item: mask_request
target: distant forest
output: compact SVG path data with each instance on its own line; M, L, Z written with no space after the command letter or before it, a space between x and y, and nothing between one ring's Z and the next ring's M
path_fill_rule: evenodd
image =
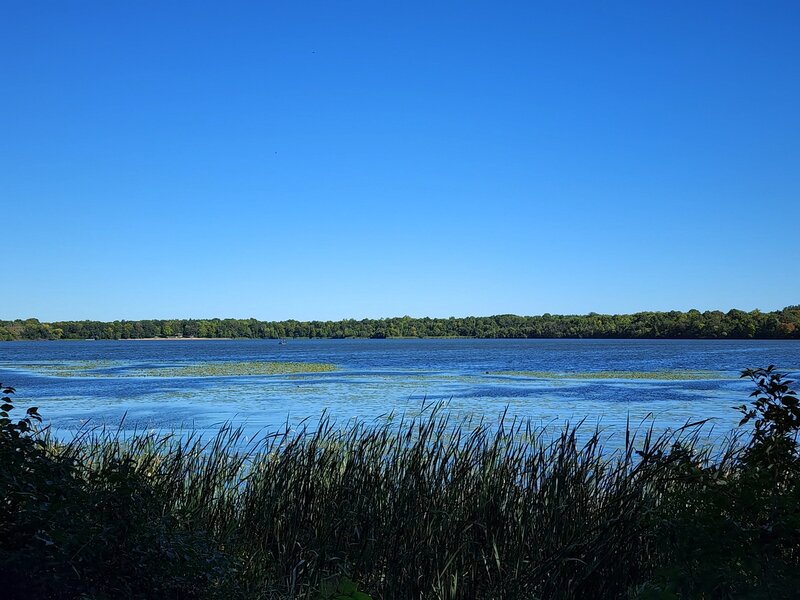
M728 311L648 312L620 315L553 315L529 316L501 315L485 317L418 318L404 317L380 319L325 321L261 321L254 319L177 319L100 322L96 321L70 321L43 323L36 319L0 321L0 340L116 339L163 338L245 338L268 339L297 338L380 338L420 337L519 338L636 338L717 339L722 338L745 339L800 339L800 304L772 312L732 310Z

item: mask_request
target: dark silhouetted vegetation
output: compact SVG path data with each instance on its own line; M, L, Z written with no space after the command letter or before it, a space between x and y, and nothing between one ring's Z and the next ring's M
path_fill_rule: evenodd
M36 319L0 321L0 340L93 339L130 339L180 337L276 339L291 338L377 338L422 337L519 338L600 338L739 339L800 339L800 306L791 306L779 311L769 312L732 310L728 311L646 312L623 315L555 315L527 316L505 315L440 319L401 317L397 318L330 321L259 321L255 319L180 319L101 322L97 321L72 321L41 323Z
M354 598L358 599L703 598L793 598L800 587L800 461L797 438L800 421L797 396L783 376L770 368L743 372L756 386L752 404L743 407L742 433L712 448L703 443L704 423L689 424L674 434L654 437L651 430L629 432L622 451L604 452L598 434L581 436L576 428L565 427L553 435L520 421L452 421L441 405L410 419L399 416L371 424L352 422L340 428L324 418L312 428L277 433L247 447L239 432L227 427L207 442L194 436L122 435L91 429L64 443L35 428L40 415L34 408L15 422L8 387L0 413L0 565L4 598Z

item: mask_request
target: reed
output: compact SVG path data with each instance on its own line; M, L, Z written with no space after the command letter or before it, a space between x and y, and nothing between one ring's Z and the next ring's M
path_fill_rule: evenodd
M115 514L102 511L81 518L97 524L62 556L56 541L45 547L51 562L63 561L80 576L65 575L72 591L89 581L112 581L109 593L124 597L138 578L164 578L159 591L172 597L323 598L330 583L346 577L374 599L547 598L644 598L653 588L666 595L672 583L661 576L665 561L679 561L674 545L666 545L665 524L681 522L694 492L712 481L734 483L747 444L737 435L714 447L703 444L706 422L690 423L678 430L656 437L651 428L628 427L623 449L606 452L599 431L583 436L582 424L566 425L555 433L514 418L454 420L444 405L432 405L417 416L340 424L323 415L317 422L263 435L257 442L246 442L238 428L225 427L208 439L196 433L122 435L119 430L87 429L66 444L44 434L43 452L54 464L69 465L69 479L98 506L112 498ZM143 572L129 572L120 584L106 573L105 555L92 554L112 542L103 538L108 530L129 532L115 550L130 557L143 553ZM784 557L790 566L798 565L798 549L792 546ZM91 560L100 561L93 576L81 574ZM74 535L68 524L58 535Z
M76 464L80 480L107 482L108 477L97 477L124 464L131 479L145 481L162 514L178 515L188 529L207 532L237 560L249 583L249 595L263 596L313 597L326 579L344 574L380 598L466 598L617 597L638 581L650 558L642 514L655 507L664 472L642 457L664 453L679 435L693 445L699 425L654 440L651 431L629 432L626 449L609 454L604 451L597 431L581 444L577 427L565 425L556 435L520 420L454 422L441 404L413 417L375 423L352 422L340 428L326 416L297 430L273 433L244 449L241 430L226 427L208 441L194 434L162 436L142 433L124 437L117 431L90 429L64 445L48 439L48 450L59 460Z

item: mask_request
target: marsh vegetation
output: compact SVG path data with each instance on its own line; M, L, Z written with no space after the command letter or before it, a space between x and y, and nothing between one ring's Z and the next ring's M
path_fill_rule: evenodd
M90 429L65 444L36 429L39 413L31 407L23 418L14 419L10 387L0 413L0 450L5 468L0 476L0 565L5 576L4 593L9 598L323 598L565 598L790 597L800 584L800 458L796 439L800 420L797 398L783 376L767 369L744 372L756 385L752 404L739 407L745 429L715 448L699 443L702 421L656 438L650 430L629 429L622 450L606 453L598 435L581 437L568 425L553 437L522 420L454 420L437 405L418 417L386 419L377 425L360 422L337 424L324 417L312 426L272 433L242 449L241 432L226 426L215 437L142 435L120 437L117 432Z
M572 372L536 371L500 371L488 372L487 374L515 377L545 379L603 380L608 379L631 380L682 381L704 380L711 379L727 379L726 374L716 371L688 370L666 370L664 371L594 371Z
M62 377L133 377L149 378L153 377L166 378L195 377L227 377L265 375L281 375L331 372L336 370L336 366L329 363L273 361L233 361L205 362L144 368L132 368L123 361L76 361L52 364L44 363L14 365L16 368L49 376Z

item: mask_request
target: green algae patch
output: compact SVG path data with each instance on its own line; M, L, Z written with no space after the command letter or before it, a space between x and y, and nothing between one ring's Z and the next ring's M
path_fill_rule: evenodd
M123 362L110 360L96 360L92 361L81 361L62 363L35 363L14 365L13 368L21 369L27 371L47 376L60 377L101 377L106 375L95 371L123 366Z
M117 378L150 377L166 378L193 377L279 375L321 373L335 371L337 366L327 363L244 361L214 362L143 368L136 368L122 361L82 361L66 363L36 363L13 365L16 368L46 376L70 378ZM113 372L107 372L108 368L122 368Z
M547 379L586 380L608 379L621 380L652 380L673 381L735 379L736 378L717 371L691 370L678 370L674 371L610 371L576 372L526 371L504 371L486 372L491 375Z
M183 366L155 368L142 370L137 375L145 377L208 377L231 376L280 375L332 372L336 370L336 366L328 363L280 362L246 361L242 362L217 362L201 363Z

